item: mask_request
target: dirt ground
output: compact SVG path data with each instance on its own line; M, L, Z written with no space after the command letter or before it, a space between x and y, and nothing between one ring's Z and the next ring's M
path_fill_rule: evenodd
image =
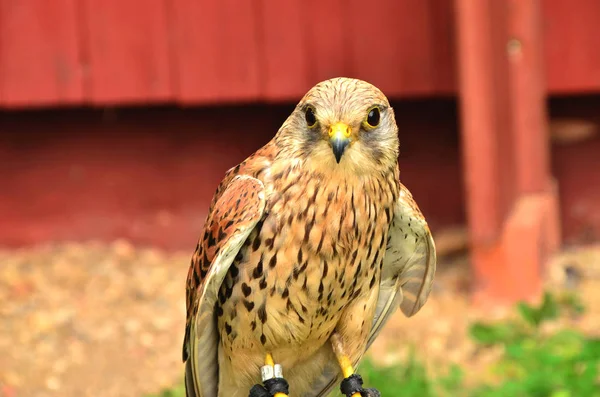
M17 250L0 250L0 397L143 396L174 384L182 378L181 346L185 312L184 283L191 252L169 254L153 249L137 249L124 240L109 245L91 242L86 244L62 243ZM377 362L388 364L405 357L411 344L417 345L417 353L433 367L454 362L479 370L494 359L494 352L480 353L467 338L467 325L475 319L504 317L507 310L476 310L470 306L467 297L469 282L468 263L463 254L452 258L440 258L436 282L432 297L422 311L409 320L397 313L372 348L370 355ZM562 253L552 260L547 283L556 288L572 288L580 292L587 309L586 315L567 324L595 334L600 333L600 247L588 247Z

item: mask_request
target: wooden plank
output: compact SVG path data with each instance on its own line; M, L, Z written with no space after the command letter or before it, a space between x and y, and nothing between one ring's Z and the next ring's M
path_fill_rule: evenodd
M178 100L188 103L223 101L256 100L259 95L259 73L258 30L256 22L256 4L252 2L231 0L172 0L172 28L174 40L174 68L177 82L176 93Z
M345 18L346 32L349 36L353 68L356 77L368 80L378 86L389 95L398 96L452 93L455 85L454 81L453 52L454 44L453 9L451 0L428 0L424 1L402 0L350 0L346 3Z
M345 0L331 0L327 1L315 0L305 0L306 10L318 10L318 12L311 12L305 19L305 29L308 46L307 60L309 71L309 77L313 84L330 78L351 75L350 53L347 24L344 17Z
M89 63L89 76L87 97L91 102L105 104L115 103L167 101L173 98L172 82L170 77L166 3L162 0L83 0L85 24L86 50Z
M306 32L306 21L311 19L314 13L321 12L317 9L310 9L300 0L290 0L286 1L274 0L259 0L259 22L261 46L261 76L262 98L269 100L296 100L305 93L315 83L310 78L308 57L313 56L312 49L317 43L308 43Z
M600 91L600 23L600 0L580 0L576 1L562 0L542 0L544 27L545 31L544 42L547 82L549 88L552 93L570 93Z
M62 104L76 102L82 98L82 70L79 60L76 0L55 0L51 2L44 0L0 0L0 106L12 107Z

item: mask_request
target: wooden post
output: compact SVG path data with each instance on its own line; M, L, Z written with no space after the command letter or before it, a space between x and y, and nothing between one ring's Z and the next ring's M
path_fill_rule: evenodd
M559 243L559 228L556 190L551 181L549 166L549 155L541 41L540 5L538 0L455 0L456 8L461 112L468 220L470 228L474 282L474 296L477 301L512 302L537 296L542 288L543 264L548 254L557 248Z

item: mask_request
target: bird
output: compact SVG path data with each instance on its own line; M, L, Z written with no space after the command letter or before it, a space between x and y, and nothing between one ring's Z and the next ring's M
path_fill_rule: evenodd
M211 201L205 223L191 260L186 283L186 325L183 346L187 397L257 397L262 396L325 397L338 385L347 397L378 396L377 388L365 388L356 368L388 320L398 308L408 317L417 313L429 298L436 269L435 243L427 223L409 190L400 182L398 129L393 109L382 91L366 81L342 76L319 82L305 94L271 140L239 164L226 172Z

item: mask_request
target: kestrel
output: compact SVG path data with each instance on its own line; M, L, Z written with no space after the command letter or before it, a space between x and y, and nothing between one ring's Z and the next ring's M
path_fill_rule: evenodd
M187 280L187 319L182 358L186 364L186 390L189 397L243 397L273 396L324 397L341 381L341 392L349 397L379 395L375 389L363 389L361 379L354 369L397 307L407 316L413 316L425 303L431 290L436 266L435 246L428 225L407 188L400 183L398 163L399 141L394 112L384 94L368 82L347 78L336 78L318 83L302 99L271 141L240 164L228 171L213 197L204 229L192 258Z

